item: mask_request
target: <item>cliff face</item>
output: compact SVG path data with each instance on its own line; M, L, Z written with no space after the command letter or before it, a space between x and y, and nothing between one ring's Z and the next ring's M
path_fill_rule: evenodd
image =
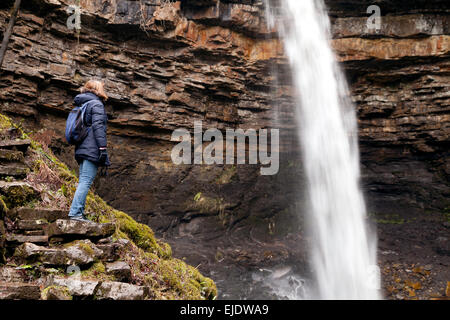
M110 154L113 165L109 177L99 179L96 189L110 204L127 212L166 236L174 243L174 248L196 262L207 260L205 252L188 250L196 241L211 246L204 251L240 261L277 261L291 257L287 248L274 245L264 255L232 251L220 236L228 232L239 238L250 229L255 237L269 238L274 234L285 235L294 230L295 206L300 201L294 187L301 183L301 162L298 157L294 130L292 90L287 62L275 30L267 30L262 1L188 0L174 2L154 0L141 1L111 0L80 1L82 12L80 33L67 28L67 7L77 1L55 0L36 0L24 3L10 43L0 79L1 110L18 119L25 119L23 126L47 130L54 152L75 168L72 151L63 142L64 121L74 96L85 80L92 77L103 78L110 94L108 105ZM332 44L347 74L359 117L363 183L371 213L410 215L428 210L441 211L448 206L450 168L448 163L449 111L449 14L444 1L378 1L382 16L381 29L375 32L367 29L367 9L371 1L327 0L332 24ZM275 176L260 176L258 166L175 166L170 159L172 130L183 127L192 129L195 120L202 120L204 128L248 128L281 127L280 173ZM4 31L11 2L0 3L0 27Z

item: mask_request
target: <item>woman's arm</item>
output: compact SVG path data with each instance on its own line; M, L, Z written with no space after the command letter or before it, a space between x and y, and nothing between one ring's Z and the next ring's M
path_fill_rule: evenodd
M107 145L105 117L105 112L103 104L100 102L96 102L92 107L92 128L97 144L100 149L106 149Z

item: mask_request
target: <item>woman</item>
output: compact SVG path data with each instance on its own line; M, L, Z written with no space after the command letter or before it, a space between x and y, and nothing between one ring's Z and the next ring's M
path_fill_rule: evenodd
M108 98L104 90L104 86L101 81L93 80L89 80L81 89L81 94L77 95L74 100L74 104L81 107L86 104L85 119L85 123L88 127L88 135L80 144L76 145L75 152L75 158L79 165L79 183L73 199L69 213L70 219L81 221L91 221L85 218L84 212L87 195L97 173L99 166L110 166L107 150L107 140L106 136L107 126L107 116L104 107L104 103Z

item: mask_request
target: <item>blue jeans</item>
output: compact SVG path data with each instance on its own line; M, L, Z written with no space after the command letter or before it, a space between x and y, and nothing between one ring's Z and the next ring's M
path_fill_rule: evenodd
M88 193L97 173L98 167L96 164L88 160L84 160L80 165L79 176L79 181L78 186L73 199L69 213L69 217L78 217L83 215L85 207L86 199Z

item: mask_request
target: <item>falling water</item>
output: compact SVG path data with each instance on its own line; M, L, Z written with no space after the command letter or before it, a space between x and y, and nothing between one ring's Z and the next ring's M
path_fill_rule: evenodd
M275 26L284 42L285 51L290 61L294 83L298 92L296 112L303 154L305 171L308 184L308 210L309 230L312 237L311 264L315 278L314 298L325 299L379 299L379 276L376 264L376 237L367 231L365 204L359 185L359 154L357 138L357 122L353 104L350 100L346 81L336 61L329 43L330 35L330 23L322 0L281 0L281 19L277 20L269 3L267 2L269 24L277 22Z

